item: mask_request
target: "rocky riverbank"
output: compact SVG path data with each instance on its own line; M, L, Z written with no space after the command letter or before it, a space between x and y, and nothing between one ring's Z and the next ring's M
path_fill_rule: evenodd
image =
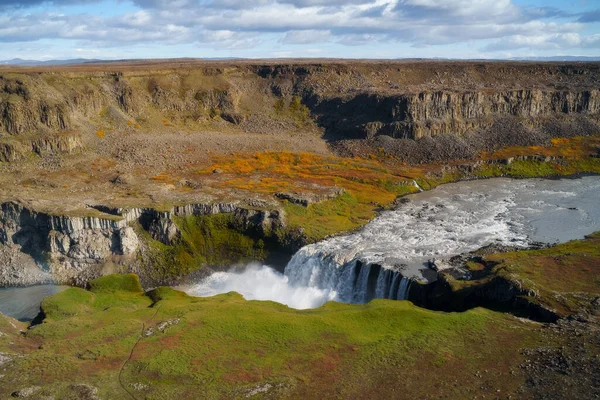
M578 282L581 277L596 269L600 264L600 232L587 236L584 240L549 246L534 245L531 249L519 249L487 247L477 251L452 258L446 262L438 261L431 263L435 268L435 281L427 284L411 284L408 298L416 304L431 309L447 311L463 311L477 307L484 307L500 311L505 311L541 322L555 322L561 318L572 317L576 315L597 315L600 311L600 298L594 282L586 283Z

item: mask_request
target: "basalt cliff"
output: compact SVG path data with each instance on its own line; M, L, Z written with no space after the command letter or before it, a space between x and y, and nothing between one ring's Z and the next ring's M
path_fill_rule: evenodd
M600 147L584 138L600 134L600 63L449 62L427 61L214 61L173 60L162 62L135 62L36 68L0 67L0 285L31 284L50 280L79 284L110 272L137 272L144 282L158 283L208 267L266 258L281 251L288 255L305 244L333 234L357 228L404 194L457 179L503 175L526 176L595 172L597 165L588 161L600 154ZM496 152L508 149L514 152L493 158Z
M152 272L156 261L149 257L151 252L140 236L146 235L153 241L168 246L180 241L182 232L174 222L175 218L189 218L222 214L228 216L227 223L229 229L267 239L284 226L283 214L280 210L266 211L252 210L233 203L207 204L196 204L174 207L167 211L160 211L150 208L112 209L98 207L113 217L54 215L35 211L13 202L8 202L0 206L0 285L6 286L56 282L65 284L84 285L90 280L110 273L134 271L140 274L147 284L165 281L169 276L162 275L157 277Z
M0 154L5 161L15 159L25 151L73 151L86 142L78 138L86 133L130 128L156 132L178 129L288 134L299 131L317 130L329 141L337 143L340 151L366 152L364 145L383 147L386 152L408 157L411 153L402 150L411 146L408 141L394 142L389 138L416 140L422 149L412 156L417 161L454 156L433 149L437 143L453 142L456 151L520 144L539 144L548 137L596 133L600 106L600 65L593 63L558 64L447 62L293 62L281 64L239 61L224 63L176 63L95 65L36 70L0 70L0 132L4 132ZM28 136L24 144L15 139Z

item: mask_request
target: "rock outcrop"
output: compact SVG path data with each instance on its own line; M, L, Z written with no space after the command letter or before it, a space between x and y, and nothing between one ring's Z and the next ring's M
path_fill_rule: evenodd
M123 73L65 74L33 74L23 73L16 76L0 76L0 131L13 135L63 132L76 129L93 129L95 125L92 119L104 116L115 126L124 125L131 119L146 118L150 109L163 113L169 113L181 121L195 121L222 115L227 119L239 122L240 118L236 111L238 99L234 89L208 89L201 87L180 88L179 75L173 74L163 78L161 72L155 75L151 73L141 77L125 77Z
M127 271L135 261L137 253L141 250L140 239L132 225L137 224L149 232L153 239L168 245L176 243L181 233L174 221L174 217L209 215L224 213L232 214L238 230L268 237L275 230L284 226L283 211L253 210L229 203L209 204L197 204L173 207L170 211L159 211L149 208L117 209L99 206L93 208L104 216L79 216L57 215L33 211L13 201L0 205L0 253L5 254L0 259L0 286L25 285L50 281L81 285L92 279L116 269L121 272Z
M435 138L434 142L446 147L445 136L483 135L485 140L502 145L544 144L550 137L592 134L599 132L600 108L600 63L554 64L446 62L382 62L346 63L340 62L273 64L265 63L197 63L180 63L175 70L167 64L144 68L132 68L125 64L37 72L19 71L0 75L0 132L13 136L47 134L77 130L93 135L99 127L112 130L140 128L155 131L179 127L218 130L231 129L251 132L292 133L300 127L304 130L320 129L325 138L333 142L359 140L372 149L377 148L410 159L409 154L394 150L394 146L407 148L406 143L395 141ZM12 150L4 145L0 149L0 157L6 161L14 158ZM465 146L480 149L484 145L471 139ZM349 147L336 148L341 152L358 153ZM35 144L34 151L48 146Z
M427 277L429 283L411 285L408 297L414 303L420 306L436 310L461 312L476 307L484 307L500 311L506 311L538 321L549 322L555 322L559 317L558 313L540 300L540 292L525 283L523 279L513 275L500 272L496 273L490 272L494 265L490 264L485 270L474 272L468 270L465 263L471 261L484 262L482 257L472 252L454 257L450 260L429 260L429 270L424 270L423 275ZM481 253L510 250L510 248L497 247L492 245L477 251Z
M291 203L300 205L306 207L313 204L338 197L344 193L344 189L337 187L330 188L325 188L318 193L309 193L287 192L279 192L275 193L275 197L281 200L286 200Z
M570 91L549 89L522 89L505 91L486 90L461 92L453 91L428 91L411 94L363 94L349 99L317 99L313 108L323 126L335 136L369 139L381 135L402 139L417 139L427 136L446 134L462 135L491 127L498 118L507 117L518 117L527 126L544 126L549 123L548 118L559 120L569 115L580 114L599 117L600 111L600 90L596 89Z
M0 162L10 162L14 161L19 158L20 154L20 153L17 149L16 145L11 143L0 143Z

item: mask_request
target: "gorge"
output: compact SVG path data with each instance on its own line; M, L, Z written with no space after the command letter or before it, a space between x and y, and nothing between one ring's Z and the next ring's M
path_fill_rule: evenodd
M419 60L180 60L125 61L62 66L0 67L0 396L37 399L304 398L524 398L591 398L597 391L600 320L600 64L595 62L552 63Z

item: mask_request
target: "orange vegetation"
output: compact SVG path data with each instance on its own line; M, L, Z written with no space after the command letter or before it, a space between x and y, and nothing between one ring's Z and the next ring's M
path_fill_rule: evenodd
M513 157L538 155L543 156L574 158L583 158L597 153L600 148L600 137L596 136L587 136L589 137L556 138L551 140L551 145L546 147L538 146L519 146L511 147L493 152L494 153L482 152L479 157L484 160L505 159Z
M397 195L395 188L399 182L407 179L396 166L385 165L376 161L354 158L327 157L309 153L271 152L265 152L252 155L238 153L233 156L213 155L214 165L199 172L206 175L217 169L232 175L220 183L225 187L233 187L260 193L271 193L301 188L305 192L318 192L320 188L336 186L343 187L361 200L376 203L387 203L393 200Z
M152 178L155 182L167 184L172 184L174 183L174 179L166 173L164 172L160 174L152 177Z

